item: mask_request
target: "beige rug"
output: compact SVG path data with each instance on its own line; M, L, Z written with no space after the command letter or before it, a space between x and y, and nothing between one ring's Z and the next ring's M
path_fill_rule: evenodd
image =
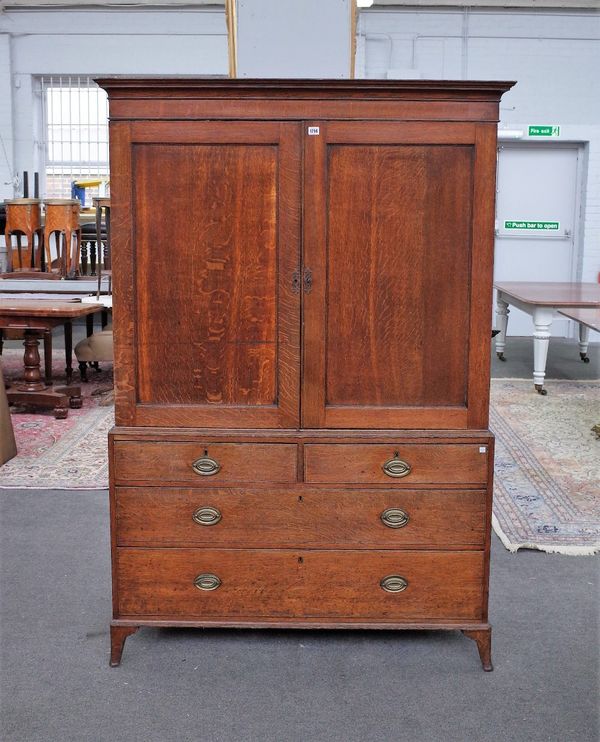
M600 382L546 381L548 396L541 396L533 391L531 381L499 379L492 382L490 427L496 436L496 453L493 526L506 548L513 552L525 547L552 553L587 555L600 551L600 442L591 430L592 426L600 421Z

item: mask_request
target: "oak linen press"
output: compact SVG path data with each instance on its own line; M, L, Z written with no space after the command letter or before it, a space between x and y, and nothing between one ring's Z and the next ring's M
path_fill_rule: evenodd
M142 626L433 629L459 630L476 641L484 670L492 670L487 606L493 454L488 412L496 143L499 98L512 83L461 81L280 81L110 78L99 82L109 92L115 349L116 426L110 433L111 507L114 616L111 626L111 665L119 664L126 637Z

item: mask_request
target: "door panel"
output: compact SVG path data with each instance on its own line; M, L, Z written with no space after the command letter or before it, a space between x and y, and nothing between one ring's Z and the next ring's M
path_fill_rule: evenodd
M468 328L468 293L470 206L472 172L470 147L434 145L332 145L329 150L327 255L328 267L328 298L326 368L327 405L411 406L416 405L464 405L466 390L466 363ZM426 350L445 346L444 364L433 364ZM450 327L452 331L452 343L443 342ZM452 180L443 176L453 172Z
M494 275L496 281L538 281L559 282L576 281L577 258L575 249L577 225L576 214L578 179L578 147L574 145L529 143L501 143L499 149L495 268ZM531 316L511 306L507 330L508 335L532 336L534 329ZM568 336L570 321L557 315L552 324L552 336ZM551 229L523 229L513 228L516 221L552 225Z
M135 351L137 374L136 423L152 425L252 427L298 426L299 413L299 299L290 282L299 265L300 157L299 128L294 124L221 122L217 130L213 123L183 123L178 132L155 123L134 126L131 163L134 184L133 209L137 329Z
M480 326L472 325L471 280L490 282L485 260L481 277L472 276L475 221L472 208L475 179L477 134L473 125L420 125L357 123L330 123L319 127L319 136L305 136L305 266L313 273L313 290L305 298L305 380L303 390L303 424L307 427L466 427L469 417L471 332L481 332ZM489 217L487 246L491 262L491 223Z

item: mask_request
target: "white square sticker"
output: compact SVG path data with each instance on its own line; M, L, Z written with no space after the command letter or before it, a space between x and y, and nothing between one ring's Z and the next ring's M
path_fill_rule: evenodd
M479 453L486 453L487 451L487 447L485 446L480 446L479 449Z
M309 126L308 129L308 135L319 135L321 129L317 126Z

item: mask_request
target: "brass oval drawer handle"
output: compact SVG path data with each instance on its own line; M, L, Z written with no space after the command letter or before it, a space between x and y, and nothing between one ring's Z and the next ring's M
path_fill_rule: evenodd
M399 508L388 508L381 513L380 518L383 524L388 527L397 529L406 526L409 521L409 516L405 511Z
M198 525L209 526L216 525L222 518L222 514L217 508L210 506L205 506L197 509L193 514L192 518Z
M204 456L199 458L192 463L192 469L196 474L204 476L209 476L217 474L221 468L220 464L215 460L208 456Z
M201 590L206 591L210 591L215 590L220 587L222 583L219 577L214 574L208 573L198 575L195 579L194 582L195 587Z
M398 454L396 453L393 458L385 462L382 467L384 473L388 476L396 478L401 478L410 474L411 470L411 465L404 461L398 458Z
M400 575L388 575L380 580L380 586L385 592L396 593L401 592L407 589L408 585L408 581Z

